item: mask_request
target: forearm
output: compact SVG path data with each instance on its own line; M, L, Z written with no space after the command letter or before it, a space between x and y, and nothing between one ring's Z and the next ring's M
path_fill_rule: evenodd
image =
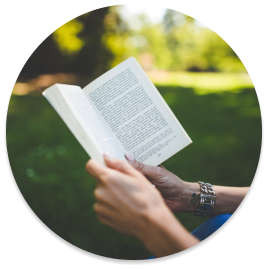
M215 191L216 195L216 202L215 207L212 213L215 215L225 213L233 213L237 208L245 196L247 192L249 189L249 187L230 187L213 185L213 190ZM191 197L192 193L199 193L199 184L197 183L187 183L188 187L186 189L184 197L185 197L186 203L186 210L184 210L189 212L194 210L194 209L190 201L191 201Z
M233 187L217 186L213 186L213 188L216 194L216 203L214 211L215 214L228 213L233 213L237 208L240 204L249 189L248 187Z
M200 241L186 230L183 226L174 216L169 210L165 211L154 212L156 213L151 212L147 217L147 223L146 228L138 237L144 244L147 249L153 254L158 257L166 256L180 251L188 248L194 245Z

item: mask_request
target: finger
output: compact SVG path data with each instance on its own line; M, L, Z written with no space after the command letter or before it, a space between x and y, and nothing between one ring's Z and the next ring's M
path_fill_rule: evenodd
M93 208L96 214L104 216L110 216L111 214L111 209L102 203L98 202L96 202L93 206Z
M127 162L122 160L112 158L105 154L104 156L104 160L106 164L109 168L117 170L125 174L133 175L137 175L137 171Z
M105 213L103 213L103 209L104 210L99 204L94 204L93 208L96 214L96 215L100 222L102 222L104 224L109 225L109 223L111 223L110 217L107 217L109 216Z
M86 164L86 169L88 173L94 176L100 180L101 182L109 172L109 168L103 166L95 161L91 159Z
M98 220L103 224L110 226L111 226L111 224L108 218L105 217L100 215L97 215Z
M128 156L127 155L125 156L129 163L136 169L146 176L152 179L153 179L160 176L161 169L162 169L161 167L146 165L134 159L132 159Z
M111 221L111 219L107 217L101 215L97 215L98 220L103 224L111 227L115 229L116 230L118 230L119 227Z
M106 225L108 225L112 227L114 227L114 224L112 220L114 218L111 215L110 211L106 207L99 203L95 203L97 204L94 204L94 210L100 222Z
M94 194L96 201L97 201L105 206L106 206L112 209L113 208L111 204L111 200L110 193L106 192L105 189L99 186L94 190Z

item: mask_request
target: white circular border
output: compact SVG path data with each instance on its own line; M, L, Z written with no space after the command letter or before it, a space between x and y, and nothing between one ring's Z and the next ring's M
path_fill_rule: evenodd
M0 247L1 253L0 268L66 268L83 268L97 266L108 266L112 269L117 268L133 268L137 266L141 268L161 268L165 265L174 268L199 268L203 267L212 268L252 268L263 264L262 268L269 264L267 256L269 236L267 231L269 224L267 199L269 187L268 147L266 137L268 137L268 108L267 101L269 97L268 80L269 44L267 24L269 25L267 1L234 0L218 1L205 0L201 1L191 0L172 1L166 0L165 5L153 0L142 1L136 0L136 4L149 6L156 5L167 8L171 8L192 16L217 33L234 49L248 70L256 89L261 107L263 124L263 142L261 158L252 188L244 202L230 222L208 240L189 250L166 258L148 261L118 261L93 255L72 246L59 238L48 229L44 229L44 225L34 215L24 200L17 187L10 169L7 155L5 137L5 123L8 104L11 92L18 75L29 56L44 39L57 28L71 19L91 10L109 5L128 4L128 0L122 1L96 0L86 1L82 0L70 1L55 0L37 1L6 1L1 8L1 62L0 66L1 88L0 108L1 148L1 176L0 199L1 203L0 228Z

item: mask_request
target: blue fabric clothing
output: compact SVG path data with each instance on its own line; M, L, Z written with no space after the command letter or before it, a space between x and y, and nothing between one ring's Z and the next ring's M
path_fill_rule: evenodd
M218 215L210 219L203 223L194 230L193 230L192 234L200 240L203 240L209 236L222 226L226 221L230 218L231 214L220 214L222 215Z

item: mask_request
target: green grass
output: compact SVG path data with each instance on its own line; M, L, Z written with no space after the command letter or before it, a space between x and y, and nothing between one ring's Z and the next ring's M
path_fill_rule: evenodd
M241 89L248 88L253 88L253 85L247 73L220 73L204 72L200 73L194 72L162 72L154 71L148 73L148 74L154 83L159 85L166 86L174 86L181 85L181 87L189 88L193 88L197 94L202 94L223 92L230 91L237 91Z
M92 209L95 180L86 173L84 168L88 157L62 121L42 96L12 96L7 121L7 143L10 162L17 183L27 202L42 221L56 233L71 243L91 252L109 257L129 259L141 259L150 255L138 241L133 238L121 234L99 223ZM238 186L247 186L251 184L258 163L261 141L261 121L259 107L254 89L238 87L238 91L226 91L214 92L201 95L196 89L179 87L170 83L166 85L162 84L158 88L192 139L194 143L167 161L164 165L169 169L186 180L192 181L203 180L216 184ZM205 218L195 217L190 214L177 214L177 216L190 231L202 222Z

